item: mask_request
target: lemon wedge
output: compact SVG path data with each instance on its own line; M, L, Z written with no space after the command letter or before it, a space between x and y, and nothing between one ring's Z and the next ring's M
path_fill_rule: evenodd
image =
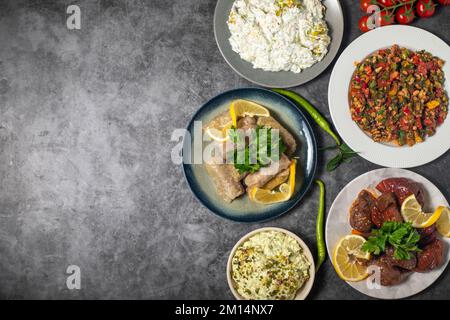
M251 190L250 195L250 199L255 202L265 204L270 204L282 202L289 200L291 194L289 184L285 183L280 186L280 191L272 191L255 187Z
M403 202L401 208L401 214L404 220L411 223L413 227L418 228L425 228L430 226L436 222L439 218L441 214L441 210L437 210L433 213L424 213L421 206L414 195L409 195Z
M296 160L292 160L290 166L289 181L280 185L279 191L273 191L262 188L255 187L250 190L249 197L252 201L259 203L266 204L270 204L282 202L289 200L292 196L294 192L295 188Z
M346 281L359 281L364 279L368 276L367 267L363 262L370 259L370 253L363 251L362 247L366 240L361 236L352 234L344 237L339 241L334 251L332 259L334 267L339 277Z
M255 116L266 117L270 116L270 112L264 107L254 102L242 99L238 99L231 102L230 107L230 113L234 127L237 127L237 120L239 117L248 116L254 117Z
M229 138L228 130L231 129L231 122L229 126L226 126L221 129L221 130L214 128L207 128L205 131L212 139L216 141L221 142L227 141L230 137Z
M438 207L437 211L440 211L440 216L436 223L437 229L440 234L445 237L450 237L450 209L447 207L442 206Z

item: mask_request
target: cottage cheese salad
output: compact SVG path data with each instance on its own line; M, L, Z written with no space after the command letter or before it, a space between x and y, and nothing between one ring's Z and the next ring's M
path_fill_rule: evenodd
M252 236L241 245L236 251L232 259L231 266L231 276L234 281L236 290L244 299L251 300L290 300L294 299L298 291L309 278L309 269L311 265L299 244L294 238L282 232L276 231L264 231Z
M229 39L232 48L243 59L253 64L253 68L258 68L268 71L289 71L298 73L322 60L327 53L330 42L327 25L324 19L324 7L320 0L236 0L233 5L227 22L231 35Z

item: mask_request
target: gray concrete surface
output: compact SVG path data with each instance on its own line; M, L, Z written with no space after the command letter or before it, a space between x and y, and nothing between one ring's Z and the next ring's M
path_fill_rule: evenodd
M276 220L261 224L240 224L226 221L213 215L195 199L184 180L181 168L170 162L171 134L174 129L185 127L190 117L204 101L225 90L251 85L233 72L222 59L214 41L212 22L215 0L102 1L98 0L58 1L43 0L25 1L1 0L0 5L0 299L161 299L184 298L213 299L232 298L227 286L225 268L228 252L240 236L262 225L286 227L302 236L311 247L315 246L314 230L318 191L312 190L296 209ZM323 169L331 154L321 152L318 175L327 184L327 208L344 184L360 174L378 167L360 158L330 174ZM328 260L320 273L310 297L314 299L362 299L366 298L338 279ZM331 67L319 77L296 89L329 117L326 94ZM450 158L448 153L435 162L413 170L430 179L448 194ZM450 38L450 7L431 18L414 24L433 32L448 42ZM343 48L360 34L356 25L361 14L356 1L342 1L347 21ZM450 298L450 272L446 272L435 284L415 299ZM74 2L82 9L81 30L67 30L65 8ZM73 264L81 267L81 290L67 290L65 268ZM320 145L331 143L329 138L316 129Z

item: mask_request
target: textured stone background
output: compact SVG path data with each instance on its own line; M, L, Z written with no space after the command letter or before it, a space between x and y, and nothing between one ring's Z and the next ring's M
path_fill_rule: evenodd
M315 246L314 229L318 192L313 189L297 208L280 218L264 224L240 224L226 221L213 215L194 198L184 180L181 168L170 163L171 134L174 129L185 127L192 114L206 100L225 90L250 85L231 70L221 57L214 40L212 22L215 0L102 1L98 0L62 1L41 0L29 1L0 0L0 298L67 299L91 298L95 299L124 298L152 299L159 298L231 298L225 275L227 254L238 238L250 230L263 226L278 226L287 228L301 235L311 247ZM339 190L352 179L376 166L360 158L330 174L324 171L324 165L332 154L321 154L318 176L326 182L328 207ZM316 299L362 299L366 298L338 279L328 260L320 273L310 297ZM329 117L326 93L331 67L319 77L296 89ZM448 153L435 162L413 170L434 181L448 196L450 159ZM433 32L448 42L450 38L450 7L439 11L435 17L414 24ZM359 35L357 24L360 14L356 1L343 0L346 28L342 49ZM436 284L415 298L450 298L450 273L446 272ZM78 32L66 29L66 6L77 3L82 9L82 28ZM81 267L82 289L70 291L65 286L65 270L71 263ZM320 131L316 130L320 146L332 141Z

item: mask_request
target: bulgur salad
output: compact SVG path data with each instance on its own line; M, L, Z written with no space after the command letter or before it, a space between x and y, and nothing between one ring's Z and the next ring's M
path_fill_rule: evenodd
M328 27L324 19L324 7L320 0L235 0L229 15L227 23L231 34L229 41L233 50L240 55L242 59L252 63L253 67L269 71L289 71L298 73L322 60L327 53L330 40L328 33Z
M410 146L424 141L425 137L434 135L438 126L443 123L447 116L449 103L447 94L444 87L445 78L443 70L444 61L425 51L414 51L394 45L389 48L379 50L372 54L356 65L356 70L351 78L349 96L351 116L354 121L377 142L392 142L401 146L406 144Z
M285 300L294 299L298 291L310 277L309 270L311 263L309 262L297 240L283 232L270 230L258 233L252 236L237 248L232 259L231 266L231 275L234 282L236 291L245 299L250 300Z

